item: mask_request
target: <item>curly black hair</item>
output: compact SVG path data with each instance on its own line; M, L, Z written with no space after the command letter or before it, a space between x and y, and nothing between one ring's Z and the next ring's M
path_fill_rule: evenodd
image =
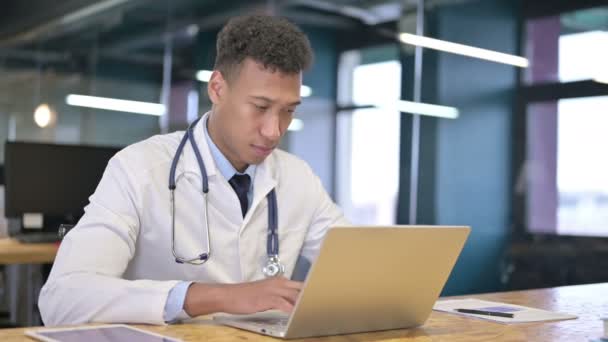
M217 52L215 64L215 69L220 71L226 79L230 80L236 75L243 60L249 57L266 68L273 72L278 71L288 74L298 73L306 69L312 64L313 54L308 38L299 28L284 18L257 14L236 17L228 21L219 33L217 39Z

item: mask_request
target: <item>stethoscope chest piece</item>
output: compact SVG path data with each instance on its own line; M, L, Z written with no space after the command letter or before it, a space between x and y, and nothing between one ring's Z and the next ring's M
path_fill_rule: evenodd
M266 266L264 266L262 270L265 276L268 277L274 277L283 275L285 273L285 269L284 265L280 262L278 255L273 255L268 258Z

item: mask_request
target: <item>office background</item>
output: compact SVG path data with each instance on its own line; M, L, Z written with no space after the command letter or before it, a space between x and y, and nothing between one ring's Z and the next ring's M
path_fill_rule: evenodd
M470 225L473 231L443 293L449 295L608 281L608 242L608 158L603 150L608 122L608 1L426 0L422 17L415 1L367 0L204 1L76 0L58 2L32 1L5 1L0 12L0 142L19 141L121 147L158 134L185 128L193 118L211 108L205 92L205 71L213 68L215 37L221 25L234 15L259 11L288 17L308 34L315 52L315 65L304 75L303 104L298 108L297 122L285 136L282 147L308 161L354 224L412 224ZM418 85L414 46L398 40L398 33L414 33L423 18L424 36L528 58L529 66L525 68L424 48ZM68 95L82 95L165 104L167 113L157 116L68 105ZM418 116L374 104L395 103L402 99L457 108L458 118ZM411 135L419 123L419 141ZM419 151L419 158L412 158L412 149ZM6 158L1 148L0 165Z

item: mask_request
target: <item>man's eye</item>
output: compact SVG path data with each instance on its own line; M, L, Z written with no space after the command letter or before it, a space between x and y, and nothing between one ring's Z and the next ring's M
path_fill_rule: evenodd
M269 108L267 106L253 105L255 106L257 110L264 111L265 111Z

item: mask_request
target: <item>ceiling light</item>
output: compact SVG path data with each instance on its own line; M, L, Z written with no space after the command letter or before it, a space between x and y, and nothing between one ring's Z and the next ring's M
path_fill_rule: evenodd
M601 83L608 84L608 76L602 76L600 77L594 78L594 81L598 83Z
M187 26L186 31L188 35L192 37L196 35L199 31L200 30L199 26L195 24L190 24L192 25Z
M288 128L289 131L299 131L303 129L304 124L302 120L300 119L294 118L291 122Z
M512 65L525 68L529 66L529 62L526 58L518 56L480 48L446 41L407 33L401 33L399 36L400 41L404 43L431 49L443 51L466 56L492 61L500 63Z
M53 111L48 104L43 103L38 106L35 110L34 115L34 120L37 125L42 128L46 127L53 121L54 117L55 116Z
M301 86L300 95L302 97L308 97L312 95L312 88L308 86L304 85Z
M124 112L160 116L165 113L165 105L154 103L117 99L82 95L71 94L66 97L66 102L68 105L91 108L101 109Z
M453 107L429 104L409 101L401 100L396 102L384 103L377 104L374 106L387 110L391 110L406 113L452 119L455 119L459 117L459 112L457 108Z
M208 70L201 70L196 73L196 79L202 82L209 82L210 79L212 74L212 71Z

